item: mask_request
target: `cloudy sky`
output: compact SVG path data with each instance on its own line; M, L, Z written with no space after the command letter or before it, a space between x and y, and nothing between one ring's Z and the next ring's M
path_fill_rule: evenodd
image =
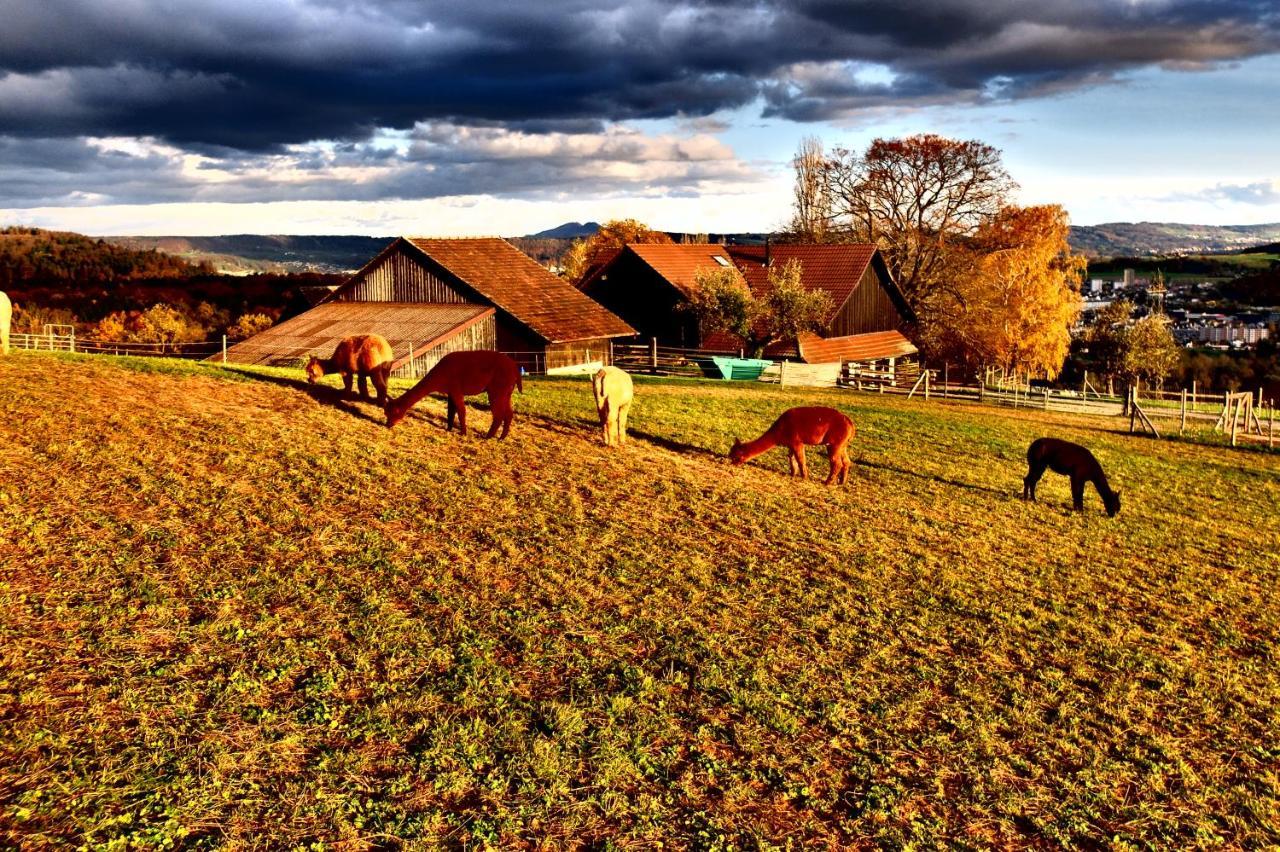
M670 230L733 231L777 228L788 216L791 156L803 135L857 148L875 137L930 131L1000 146L1025 203L1062 202L1078 224L1140 220L1236 224L1280 221L1280 7L1274 0L788 0L705 0L574 0L548 4L495 0L0 0L0 221L106 234L332 233L523 234L569 221L634 216Z

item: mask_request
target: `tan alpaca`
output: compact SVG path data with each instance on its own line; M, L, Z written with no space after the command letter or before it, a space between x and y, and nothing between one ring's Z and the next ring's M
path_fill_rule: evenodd
M0 354L8 354L10 350L10 331L12 311L12 305L8 295L0 291Z
M624 444L626 440L627 417L634 395L632 379L625 371L613 366L605 366L597 372L593 378L593 392L606 445Z
M371 379L377 392L377 403L382 406L387 400L387 384L395 354L384 337L374 334L347 337L340 341L331 357L325 360L311 355L305 369L308 381L314 385L323 375L335 372L341 374L346 395L351 395L353 378L357 376L361 399L368 399L367 379Z

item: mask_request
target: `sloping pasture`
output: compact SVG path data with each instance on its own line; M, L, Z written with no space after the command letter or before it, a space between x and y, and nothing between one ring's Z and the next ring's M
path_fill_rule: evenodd
M138 846L525 847L749 848L970 845L1256 846L1280 842L1280 455L1131 437L1112 421L826 391L801 392L733 383L638 380L630 445L616 452L600 446L585 380L528 380L507 442L445 434L437 400L389 432L373 404L337 401L333 386L310 391L292 376L123 359L16 355L0 367L0 843ZM849 486L790 481L781 449L739 469L722 458L734 436L752 437L790 404L836 404L858 424ZM1124 495L1121 515L1108 520L1091 488L1083 515L1070 513L1066 480L1048 474L1036 505L1019 501L1026 444L1047 433L1088 443ZM811 450L811 473L825 477L826 461Z

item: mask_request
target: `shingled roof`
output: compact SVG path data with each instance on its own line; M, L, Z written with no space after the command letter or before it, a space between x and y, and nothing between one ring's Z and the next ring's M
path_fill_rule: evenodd
M691 294L695 285L695 272L700 269L713 270L724 267L734 270L741 276L725 246L713 244L644 244L632 243L626 247L687 297Z
M440 265L497 307L550 343L554 343L605 337L633 336L637 332L614 314L547 270L523 252L501 238L406 238L407 242Z
M333 301L321 304L296 317L281 323L229 348L226 356L230 362L242 364L293 365L311 355L327 358L342 339L353 335L375 333L385 338L391 346L395 357L394 366L398 367L408 360L410 346L418 355L493 314L494 308L471 304L422 304L418 303Z
M810 333L803 333L797 339L799 354L806 363L828 363L846 361L865 362L902 357L918 353L917 348L897 330L891 330L839 337L823 338Z

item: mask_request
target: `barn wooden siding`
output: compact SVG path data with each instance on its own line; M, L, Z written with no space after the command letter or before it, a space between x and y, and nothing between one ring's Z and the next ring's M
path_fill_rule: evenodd
M421 262L407 256L402 248L397 248L371 269L365 270L362 278L340 293L335 299L342 301L380 302L453 303L466 303L472 301L423 266Z
M825 336L838 337L897 329L902 323L902 317L881 281L874 264L868 264L861 277L858 285L825 332Z
M495 316L491 314L436 346L416 354L411 365L408 360L393 372L394 376L404 378L420 378L428 372L447 354L451 352L469 350L493 350L496 346L496 329Z

